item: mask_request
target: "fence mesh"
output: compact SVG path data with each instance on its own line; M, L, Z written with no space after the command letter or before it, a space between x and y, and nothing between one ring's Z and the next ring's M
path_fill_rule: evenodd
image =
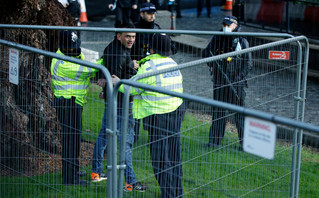
M61 138L61 127L57 119L56 110L52 106L54 96L51 87L51 77L50 68L52 58L27 51L19 50L19 86L9 84L9 48L0 44L0 116L1 120L0 131L1 176L0 195L6 197L106 197L106 181L90 183L89 187L62 185ZM221 147L205 147L208 142L211 124L219 119L212 119L212 115L215 110L211 106L185 100L187 107L180 134L181 146L181 160L183 168L182 184L183 182L184 197L289 197L291 189L292 159L294 146L293 137L295 129L289 126L279 125L274 160L263 159L241 151L235 120L236 113L225 111L226 130ZM298 78L298 50L295 42L252 52L253 67L246 77L247 82L245 102L246 107L294 119L301 119L302 113L296 113L296 96L304 90ZM90 84L86 103L83 107L80 158L80 169L87 173L82 179L90 181L94 147L101 129L106 103L99 96L103 89L96 84L99 78L93 78ZM139 137L133 144L132 155L133 168L138 181L149 187L144 193L136 191L123 193L123 197L159 197L161 193L160 187L155 179L150 156L150 143L148 133L144 128L142 121L139 126ZM0 34L2 39L55 52L57 48L58 30L24 29L1 29ZM299 197L316 197L319 193L315 185L319 182L317 166L318 160L317 142L313 141L309 146L303 146L300 172ZM215 91L222 88L214 88L210 68L205 64L199 64L182 70L184 93L212 99ZM115 34L111 32L82 31L80 35L85 59L95 63L103 54L104 49L114 38ZM195 35L206 42L196 47L191 47L184 42L180 42L179 38L194 39L189 35L170 35L178 50L171 58L179 64L202 59L201 52L210 41L211 35ZM314 117L317 107L311 101L314 96L307 98L305 121L315 125L319 123ZM246 36L250 46L257 46L274 41L273 38ZM269 51L289 51L289 60L269 60ZM307 85L312 89L316 89L317 83L309 80ZM102 172L106 172L106 153L105 149ZM226 58L217 61L222 65L228 62ZM303 131L307 134L317 135L309 131ZM241 83L236 81L234 87Z

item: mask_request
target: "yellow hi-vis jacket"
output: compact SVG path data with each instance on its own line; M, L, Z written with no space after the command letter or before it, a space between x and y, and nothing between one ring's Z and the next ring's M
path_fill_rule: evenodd
M133 117L136 119L141 119L154 114L163 114L171 112L177 109L184 101L180 98L174 97L160 93L150 91L132 87L130 94L134 95L133 104ZM159 87L174 91L181 93L183 92L182 79L181 71L177 70L170 72L137 80L137 82ZM168 57L164 57L158 54L154 54L149 56L148 56L140 61L141 65L136 75L142 74L171 67L177 66L177 63L172 59ZM123 94L127 87L126 85L121 85L119 89Z
M51 64L51 70L52 88L54 92L55 97L59 98L62 96L67 99L69 99L73 96L76 97L76 103L82 106L86 103L86 98L88 91L89 83L89 79L95 75L98 70L93 68L86 67L81 65L70 62L68 62L54 58ZM64 55L58 48L57 54ZM84 56L82 53L80 56L81 60L84 60Z

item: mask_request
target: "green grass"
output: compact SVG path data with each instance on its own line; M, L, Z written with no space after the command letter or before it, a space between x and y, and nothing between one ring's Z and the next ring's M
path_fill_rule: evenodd
M275 160L268 160L245 153L238 150L237 133L227 132L224 139L222 148L203 148L203 144L207 142L207 140L210 123L201 120L191 113L187 113L181 129L182 133L181 139L182 143L183 181L183 185L185 197L251 197L289 197L289 193L292 149L290 144L283 142L277 141L276 146ZM106 197L106 181L99 183L91 183L89 187L67 186L61 185L61 173L52 173L30 177L1 177L0 182L0 197ZM150 187L145 193L131 193L123 192L124 197L159 197L160 193L159 187L153 175L149 152L147 132L141 128L139 141L134 146L133 155L134 163L134 169L138 179ZM319 193L319 156L318 151L310 148L303 148L302 153L302 162L300 174L299 197L318 197ZM82 138L94 142L99 132L104 111L104 102L98 96L100 89L94 85L90 87L88 103L84 109L83 114L83 129ZM88 174L84 179L89 180L90 166L84 168Z

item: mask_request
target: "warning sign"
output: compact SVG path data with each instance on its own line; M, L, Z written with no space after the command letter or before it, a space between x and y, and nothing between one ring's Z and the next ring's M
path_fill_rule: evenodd
M273 159L274 157L275 148L276 134L276 126L274 123L254 118L248 117L245 118L244 135L243 148L245 152L246 152L259 156L269 159Z
M290 55L289 51L269 51L269 59L284 60L289 60L289 55Z
M9 48L9 82L14 84L17 85L18 85L19 81L19 52L18 50L13 48Z

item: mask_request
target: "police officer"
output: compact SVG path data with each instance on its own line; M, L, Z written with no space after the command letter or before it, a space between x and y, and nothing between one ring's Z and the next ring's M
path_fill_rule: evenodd
M55 96L53 104L56 108L57 116L62 128L61 142L62 146L62 170L63 184L68 185L88 185L88 181L80 180L78 175L79 169L79 159L81 138L82 114L83 106L86 102L86 97L88 92L89 80L98 70L90 68L70 62L59 60L53 57L51 65L51 70L52 88ZM62 30L59 35L59 48L56 54L70 56L84 60L84 56L81 52L80 46L81 42L75 31Z
M136 23L133 25L137 28L144 29L161 29L159 25L155 22L156 16L156 8L154 4L148 2L143 4L142 5L140 9L140 20ZM132 58L136 60L140 60L148 55L150 55L150 51L149 46L152 40L153 33L137 33L136 36L136 40L131 53ZM176 47L174 43L171 43L172 51L174 55L177 51Z
M253 66L252 61L251 53L247 53L242 55L233 57L228 57L227 60L221 61L216 61L208 64L211 70L211 72L214 90L214 99L225 102L237 105L244 106L244 101L246 94L244 89L247 85L246 76ZM248 48L249 44L246 38L234 36L220 36L218 35L213 37L207 47L203 50L202 55L204 57L210 57L212 56ZM221 146L224 135L226 123L225 110L218 108L214 108L212 118L212 125L209 134L209 143L205 146L209 147L214 146ZM223 20L223 32L236 32L241 30L236 17L232 16L226 16ZM244 119L242 115L237 113L235 116L235 121L239 139L242 146L244 123Z
M136 88L131 88L131 95L134 95L133 106L133 117L137 119L143 119L144 129L149 132L150 152L154 174L161 188L161 197L183 197L182 176L181 154L180 139L180 130L181 124L184 118L185 107L182 99L164 94ZM153 71L160 70L171 67L177 66L177 63L169 57L172 53L171 48L171 40L166 34L154 34L150 47L150 55L139 61L140 66L137 75ZM181 93L183 92L182 81L182 76L180 70L166 73L138 80L138 82L144 83L149 85L167 89ZM118 77L113 75L112 78L114 84L120 80ZM122 85L119 90L124 93L124 86Z
M155 22L156 16L156 6L149 2L143 3L140 9L140 20L136 23L134 24L136 28L145 29L161 29L159 25ZM131 51L131 55L132 59L139 60L143 59L144 58L149 55L150 55L150 50L149 46L152 40L153 34L154 33L137 33L135 43ZM135 143L138 139L139 135L140 122L138 119L135 125L135 132L134 141ZM171 41L171 49L174 55L177 51L177 49L175 43Z

